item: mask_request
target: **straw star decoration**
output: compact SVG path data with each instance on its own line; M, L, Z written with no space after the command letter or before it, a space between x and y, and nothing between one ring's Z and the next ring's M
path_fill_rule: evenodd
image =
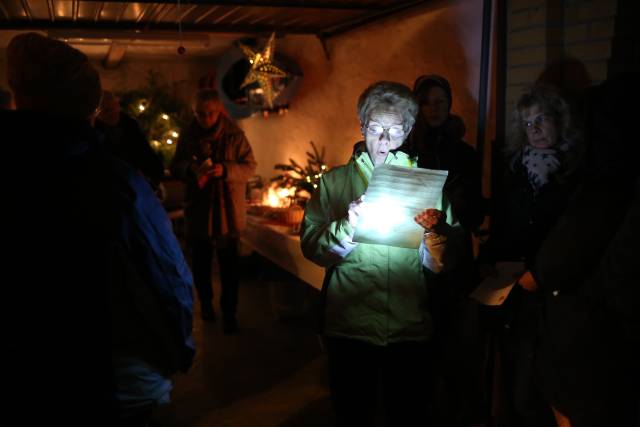
M275 52L275 33L272 33L267 43L262 51L258 52L243 44L238 44L249 62L251 67L240 87L242 88L257 81L259 87L263 90L263 95L270 108L273 108L273 101L277 94L274 90L271 78L286 77L287 73L276 66L272 62Z

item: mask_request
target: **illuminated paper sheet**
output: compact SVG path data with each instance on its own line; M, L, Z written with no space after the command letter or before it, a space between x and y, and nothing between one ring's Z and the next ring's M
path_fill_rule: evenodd
M500 305L505 301L516 282L522 275L526 269L523 262L499 262L495 264L496 274L488 277L480 283L476 289L470 295L470 297L485 305L489 305L493 306Z
M418 248L425 230L412 219L425 208L439 208L442 196L442 190L449 172L391 165L380 165L375 168L365 195L364 206L356 228L354 238L355 242L410 248Z

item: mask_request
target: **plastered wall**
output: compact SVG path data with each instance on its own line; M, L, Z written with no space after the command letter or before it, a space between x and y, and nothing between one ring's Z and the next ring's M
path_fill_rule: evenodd
M271 115L267 119L257 115L239 122L252 144L258 163L257 173L267 179L279 173L273 169L274 163L288 163L289 157L304 163L310 140L327 149L326 162L331 166L342 164L348 160L354 143L361 138L356 110L357 97L370 84L379 80L395 80L411 86L417 76L427 73L441 74L450 80L453 90L453 112L463 117L467 126L467 140L473 145L475 141L480 60L481 2L472 0L446 2L434 2L431 7L407 12L331 38L327 41L328 59L319 40L312 36L288 36L277 41L276 49L297 61L305 74L299 91L292 101L289 112L285 116Z
M153 70L162 74L170 85L175 94L186 100L190 100L197 87L198 81L200 77L215 70L215 58L206 59L202 58L193 59L187 56L181 57L177 55L169 56L125 55L124 59L116 69L105 69L101 63L101 58L90 56L91 61L100 74L103 88L115 91L122 91L134 89L144 86L147 80L148 71ZM6 76L6 53L4 49L0 49L0 87L8 88Z
M258 162L257 173L267 180L278 173L272 167L277 163L287 163L290 157L304 164L310 140L327 150L326 161L331 167L348 161L354 143L360 139L359 125L356 112L356 104L359 94L370 84L379 80L395 80L411 86L416 77L422 74L441 74L450 80L453 91L453 112L463 117L467 127L466 141L475 145L482 17L482 2L475 0L431 1L427 6L410 10L328 39L326 43L328 58L319 40L314 36L288 36L277 39L276 49L296 61L304 72L304 79L285 116L272 115L266 119L259 115L239 121L249 139ZM144 85L148 69L161 72L178 95L188 100L196 88L199 77L215 70L215 57L208 60L186 56L150 57L126 55L117 70L104 70L98 58L92 59L100 72L104 88L117 91L136 88ZM0 83L7 85L4 66L5 54L0 52Z
M146 84L149 70L160 73L170 85L175 94L186 100L190 100L191 95L195 92L200 77L215 69L215 60L192 59L175 55L175 57L151 58L138 57L124 60L117 69L108 70L101 66L100 61L91 59L100 73L103 88L116 91L139 88Z

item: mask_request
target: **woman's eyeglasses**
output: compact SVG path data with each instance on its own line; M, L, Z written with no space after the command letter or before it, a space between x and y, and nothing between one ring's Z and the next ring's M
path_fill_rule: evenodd
M540 129L540 128L546 121L550 119L550 118L551 117L544 113L542 113L538 115L532 120L528 121L523 121L522 124L523 128L527 131L529 131L533 129L534 128Z
M378 124L373 123L368 125L366 129L367 133L373 136L380 136L386 131L391 139L398 139L404 137L405 133L402 126L398 126L384 127Z

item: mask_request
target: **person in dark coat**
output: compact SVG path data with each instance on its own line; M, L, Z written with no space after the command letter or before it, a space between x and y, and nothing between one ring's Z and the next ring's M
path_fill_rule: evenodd
M194 101L194 121L181 134L171 166L172 175L186 183L185 216L187 243L191 249L195 284L200 302L202 319L208 321L214 321L212 277L212 260L214 248L218 258L222 291L220 301L223 317L223 328L225 333L235 333L237 329L236 315L238 300L239 272L238 259L238 243L240 235L246 225L246 205L245 198L247 181L253 176L256 166L251 147L242 130L224 114L222 104L216 91L211 89L202 89L196 93Z
M107 153L92 126L101 95L99 76L83 53L60 41L34 33L24 33L12 38L7 50L8 77L18 111L0 111L0 124L14 140L5 146L8 158L20 160L1 169L12 206L7 212L7 228L4 238L8 252L2 263L5 271L15 271L3 301L3 313L11 320L4 338L8 354L6 386L10 393L3 419L13 420L7 425L37 425L52 424L75 425L144 426L155 406L167 402L172 385L170 375L188 369L193 360L191 276L168 219L150 186L134 169Z
M141 172L155 190L157 190L164 175L164 167L160 158L151 147L136 120L121 111L118 98L110 91L103 90L99 113L96 120L95 127L104 138L106 147L117 157L123 160Z
M638 73L618 76L590 89L587 96L589 153L584 179L568 202L566 210L541 244L533 270L541 305L536 352L536 375L545 399L552 404L558 417L571 427L622 426L637 426L639 422L640 340L640 290L638 286L637 263L640 252L640 181L637 164L636 125L639 110L619 102L624 98L636 99L640 94Z
M436 75L426 75L418 78L414 84L413 91L420 105L420 110L415 127L410 136L409 144L412 151L418 155L418 166L424 168L450 171L444 189L447 198L451 201L454 214L464 228L473 233L482 223L484 218L481 184L480 161L475 149L463 141L465 127L461 117L451 114L452 102L452 94L449 82L443 77Z
M451 114L452 96L450 84L444 77L436 75L424 75L415 80L413 91L421 109L408 142L410 150L418 156L418 167L449 171L443 191L451 203L453 215L460 223L464 232L464 249L457 267L434 280L429 280L429 303L435 327L433 340L434 356L434 424L446 426L464 425L482 420L481 380L483 347L477 321L478 307L466 297L477 281L473 257L472 234L483 223L484 215L481 182L480 161L475 149L462 140L465 130L461 117Z
M506 390L506 413L512 425L533 426L555 425L550 403L544 399L535 380L533 359L539 302L531 274L541 244L564 211L568 200L581 179L580 165L583 160L584 146L581 128L567 102L555 88L537 85L525 91L518 101L511 120L507 144L505 148L506 160L505 174L495 192L496 203L494 208L490 238L481 248L479 260L485 267L501 261L523 262L525 272L502 305L491 313L495 316L495 332L498 338L501 363L500 367Z

